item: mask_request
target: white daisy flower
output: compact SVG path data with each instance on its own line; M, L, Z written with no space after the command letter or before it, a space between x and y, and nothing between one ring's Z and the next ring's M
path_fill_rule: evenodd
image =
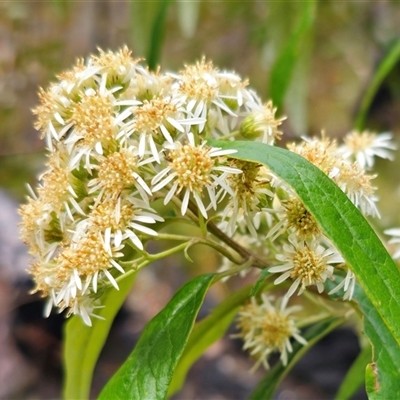
M237 322L240 333L232 336L244 339L244 343L243 350L250 350L250 355L257 359L256 363L251 370L256 370L261 363L267 369L269 369L268 357L275 352L280 352L280 358L284 366L288 361L288 354L293 351L291 343L292 338L301 344L306 345L307 341L302 337L294 319L291 314L301 309L299 306L286 307L289 300L285 297L275 302L273 296L261 295L261 304L253 296L249 303L240 309Z
M378 157L386 159L393 160L393 155L392 151L398 147L392 142L393 136L390 132L378 134L367 131L360 132L356 131L352 131L344 137L344 143L338 150L342 156L351 160L355 160L362 169L371 169L374 164L374 158Z
M233 197L234 193L227 183L227 177L231 174L240 174L240 170L218 163L218 157L224 156L235 153L237 150L224 150L207 146L205 141L197 146L195 143L193 133L188 133L188 143L184 145L178 142L171 146L167 156L169 162L168 166L157 174L152 180L152 192L155 193L170 184L168 192L165 197L164 204L168 203L174 195L183 194L181 209L182 215L185 215L188 208L189 200L192 196L202 215L207 219L207 213L208 205L203 203L203 197L205 189L208 194L211 208L216 209L218 200L220 196L216 189L225 191Z
M290 278L293 282L290 287L286 295L288 297L292 296L299 288L298 296L309 286L315 285L319 293L323 292L325 280L332 278L334 270L333 264L342 263L343 259L336 249L322 246L319 241L315 240L310 242L302 241L298 241L294 235L289 238L290 244L283 244L284 253L276 256L278 260L283 262L283 264L269 268L269 272L282 274L273 282L277 285Z

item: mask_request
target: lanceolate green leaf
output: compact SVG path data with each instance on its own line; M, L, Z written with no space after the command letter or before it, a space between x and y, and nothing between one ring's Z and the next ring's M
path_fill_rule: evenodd
M345 400L350 399L361 386L365 380L365 371L367 364L371 362L372 357L372 353L371 346L366 346L360 353L352 365L341 385L336 395L335 400Z
M272 68L269 87L270 91L270 95L277 107L281 108L294 71L295 69L297 60L301 57L302 52L306 50L303 47L307 41L306 39L311 30L315 16L317 1L313 0L302 3L302 13L300 17L300 20L292 35L283 49Z
M158 65L161 53L162 45L164 40L165 28L165 21L167 13L168 8L172 0L161 0L157 14L153 22L148 57L148 65L151 70L155 70Z
M345 259L357 278L364 291L374 313L381 324L381 328L391 339L391 351L400 356L400 272L376 234L365 219L349 200L345 194L322 172L303 158L287 150L263 144L252 142L230 142L212 141L212 146L235 149L239 151L231 157L262 163L283 180L292 186L307 208L315 217L325 234L329 237ZM366 333L374 346L379 345L378 341L380 333L376 332L377 326L373 326L368 330L368 323L366 318Z
M363 97L356 120L355 127L359 130L363 129L368 112L376 94L379 88L383 81L392 70L395 65L399 62L400 58L400 39L398 39L390 48L387 53L383 58L378 67Z
M177 392L182 387L187 373L189 369L194 363L204 352L207 348L223 336L230 325L237 312L239 307L249 295L251 287L245 287L228 298L217 306L210 315L198 323L193 330L181 359L175 371L168 394L170 396Z
M145 56L147 60L150 69L156 69L159 62L165 35L165 22L168 8L172 0L161 0L157 1L130 1L131 15L131 22L130 26L131 36L131 40L136 50L135 53L141 56Z
M400 352L399 347L395 339L391 333L386 327L376 309L360 286L356 284L352 301L351 303L358 313L362 312L364 324L364 331L369 338L373 346L363 350L358 359L354 363L344 381L336 397L339 400L350 398L353 393L363 381L365 375L366 381L366 388L370 399L388 399L400 397ZM341 290L331 295L332 298L340 300L343 296L343 290ZM336 286L332 281L326 281L325 286L329 292Z
M269 269L264 269L261 273L258 279L254 285L250 293L250 296L253 297L257 295L260 290L263 286L266 280L271 273L267 270Z
M364 331L371 341L373 345L373 359L374 363L369 364L369 370L373 374L366 373L366 387L370 400L377 399L383 400L388 399L395 399L400 398L400 349L395 337L391 336L386 327L386 325L377 309L373 307L370 300L363 291L357 290L355 297L359 307L363 311L364 317Z
M63 354L65 376L65 385L63 390L65 399L78 399L82 400L90 398L89 397L93 371L100 353L103 347L114 319L117 313L130 290L135 278L136 272L119 281L119 292L113 288L108 289L102 297L102 303L105 307L98 310L97 314L105 319L103 320L92 318L92 327L85 325L79 316L71 317L66 324L64 336L65 336Z
M214 274L208 274L197 277L183 286L170 301L165 308L150 321L145 328L141 337L127 360L111 379L101 393L99 399L103 400L118 399L149 399L156 400L165 398L175 368L181 356L184 349L205 295L212 282Z

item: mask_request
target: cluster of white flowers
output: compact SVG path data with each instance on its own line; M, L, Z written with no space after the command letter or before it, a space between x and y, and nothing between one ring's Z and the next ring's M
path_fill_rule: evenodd
M47 314L53 307L80 315L88 326L101 304L102 290L113 285L118 290L118 281L135 263L135 259L147 256L146 241L157 238L165 217L161 203L193 223L209 229L215 243L229 249L248 256L244 261L259 260L257 266L270 267L269 272L280 274L275 280L276 285L284 286L291 282L282 304L286 305L292 295L313 286L322 293L326 279L336 280L338 270L344 270L346 276L332 292L344 288L344 299L351 299L356 279L338 252L321 232L316 222L292 189L278 179L264 166L230 157L235 151L211 147L208 139L237 140L254 140L273 145L281 134L279 128L284 118L276 118L272 102L263 103L237 74L221 71L205 60L187 66L177 74L152 72L133 59L129 50L124 48L117 52L101 52L85 61L79 60L73 69L60 74L57 82L39 93L41 103L34 111L37 117L36 127L46 140L49 156L47 168L27 204L21 207L23 239L30 247L34 259L31 270L38 292L48 299ZM324 137L317 139L306 138L299 144L290 144L289 149L303 156L331 177L365 215L379 216L373 187L369 182L375 177L364 172L372 167L374 156L391 158L391 136L351 132L340 146ZM286 358L287 340L275 345ZM255 340L246 338L255 330L249 329L245 339L260 352ZM289 334L301 342L294 326L290 322ZM229 275L231 260L223 264L224 274ZM269 349L261 350L264 366ZM265 300L262 307L269 309L269 302Z
M23 217L22 238L29 244L35 260L31 270L37 285L37 290L49 298L47 312L54 306L81 315L89 325L99 286L109 283L118 288L117 277L125 272L122 266L128 244L137 252L144 252L144 241L158 233L147 225L163 221L153 208L152 203L162 197L166 205L172 200L179 205L181 214L186 215L192 202L197 207L202 217L206 218L228 194L231 199L235 194L229 180L231 176L241 174L241 170L235 166L225 157L233 151L213 148L206 144L207 139L229 137L236 130L239 137L249 136L272 145L278 136L281 120L275 118L271 102L264 106L255 93L246 88L247 83L234 73L222 72L205 60L185 67L179 74L167 74L153 73L132 58L129 50L125 48L117 52L102 52L97 56L91 56L86 63L79 59L73 69L58 75L58 81L39 93L41 104L33 111L37 116L36 128L41 131L46 141L49 152L48 168L40 179L40 185L21 211Z

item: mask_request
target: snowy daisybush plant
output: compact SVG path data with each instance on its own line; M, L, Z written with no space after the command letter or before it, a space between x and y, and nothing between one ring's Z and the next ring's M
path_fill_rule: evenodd
M135 273L152 263L200 243L219 253L221 262L214 273L198 276L181 288L167 305L145 328L140 340L126 362L105 387L99 398L163 398L179 390L189 367L211 343L222 336L236 314L237 337L243 341L243 346L255 360L254 369L261 365L270 370L269 356L276 351L281 356L272 385L268 373L257 389L253 398L267 398L300 354L338 325L357 320L357 314L364 314L365 332L372 342L375 366L367 368L367 384L385 382L388 367L375 356L386 339L399 344L396 308L389 310L381 305L388 297L399 306L398 270L383 246L363 217L379 217L373 168L375 157L391 159L395 148L390 133L350 132L340 144L326 137L306 137L284 149L278 146L283 118L278 116L271 101L264 103L236 73L219 71L211 62L204 59L175 73L151 72L125 48L117 52L100 52L58 76L58 81L39 93L40 105L35 108L36 128L41 131L48 148L47 167L27 203L20 208L22 238L29 245L33 260L30 271L36 285L34 290L46 298L45 315L53 309L73 317L67 326L65 344L66 398L87 398L94 366L114 317L131 287ZM250 273L245 282L254 282L224 300L209 317L195 324L198 312L210 285L238 274ZM148 243L167 241L178 245L150 253ZM189 233L177 235L173 225L182 221L196 228ZM382 319L385 327L376 337L377 327ZM371 309L377 314L372 318L365 311ZM390 230L391 235L399 236L398 230ZM201 340L206 333L213 339Z

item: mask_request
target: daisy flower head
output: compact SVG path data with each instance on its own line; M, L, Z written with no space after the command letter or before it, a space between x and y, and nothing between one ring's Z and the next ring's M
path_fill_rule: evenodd
M334 270L334 265L343 262L341 255L331 246L325 247L318 240L306 241L301 240L297 241L296 237L293 235L289 237L289 244L283 244L283 253L275 256L283 264L269 268L269 272L282 274L273 282L277 285L289 279L292 283L286 295L288 297L292 296L298 289L298 296L309 286L315 286L320 294L324 289L324 282L328 279L332 279Z
M142 157L146 154L146 150L150 148L150 153L159 164L160 162L160 153L163 149L164 141L172 145L179 134L184 134L190 127L204 122L205 120L197 118L184 118L183 109L176 99L169 97L155 97L150 100L144 100L143 104L133 108L133 114L134 118L126 125L127 135L137 138L138 144L138 154Z
M397 148L393 141L393 136L391 133L387 132L379 134L368 131L359 132L355 130L347 134L343 139L344 143L338 150L343 157L352 161L356 161L360 168L369 170L374 166L374 158L378 157L386 159L393 160L393 151Z
M263 294L259 301L254 297L251 298L250 302L241 308L237 319L237 323L240 333L233 336L240 338L244 341L243 349L249 351L251 356L257 360L252 370L256 370L261 363L267 370L269 367L268 358L272 353L279 352L282 364L286 365L288 361L288 355L292 350L291 339L294 339L301 344L307 344L306 340L300 335L300 331L296 325L296 321L291 314L299 310L299 306L287 307L287 298L283 298L275 302L274 297Z
M42 138L46 138L46 144L50 151L53 151L55 144L53 143L58 143L61 137L69 130L73 123L69 121L72 114L72 111L70 106L72 102L69 96L61 86L53 83L47 91L40 89L38 96L40 101L40 105L33 109L33 113L37 118L34 125L34 128L42 132Z
M228 220L226 227L226 231L229 235L233 234L243 219L248 229L253 237L257 237L257 233L254 225L253 218L256 214L266 202L265 197L269 196L271 199L274 195L270 188L270 184L271 178L266 168L259 164L240 160L232 160L231 166L243 172L240 174L233 174L228 177L229 185L232 189L234 195L230 197L222 216L222 220Z
M375 194L376 187L372 186L371 181L377 175L369 175L356 163L349 164L346 162L342 162L333 178L333 180L348 197L355 206L366 216L371 215L369 216L381 218L377 206L378 197Z
M278 128L286 118L285 117L277 118L275 116L277 108L273 106L272 101L270 101L263 105L260 105L256 103L253 103L250 114L246 116L240 126L240 133L245 139L256 140L269 144L274 144L275 140L280 138L282 133Z
M205 127L207 118L210 110L215 109L218 115L228 115L237 119L236 109L242 106L245 101L250 101L251 97L249 93L245 88L247 85L247 81L243 82L239 76L231 72L223 72L214 67L213 63L204 58L194 65L186 65L184 70L180 71L180 75L174 75L177 80L174 87L179 98L184 101L186 112L196 118L203 118L204 122L198 125L198 131L201 133Z
M302 136L303 142L299 143L293 143L288 145L289 150L305 158L317 167L328 176L331 177L337 172L338 167L337 146L336 141L328 139L323 134L321 138L313 137L315 138L303 137Z
M150 101L154 98L158 98L172 93L173 78L171 76L161 73L159 69L155 71L149 71L148 67L138 65L136 69L137 73L132 78L129 82L129 85L124 92L121 93L119 98L122 100L127 100L136 99L141 102Z
M79 229L90 229L90 225L96 227L103 235L105 245L107 251L113 243L117 248L125 239L129 239L140 250L144 249L143 243L138 236L139 234L153 236L157 236L157 232L143 224L154 224L157 222L162 222L163 218L157 215L145 202L135 198L125 197L119 197L115 199L107 199L93 206L88 218L79 224Z
M29 271L36 283L35 292L40 292L43 297L48 297L46 308L46 315L49 315L52 307L56 307L62 310L67 309L71 310L72 306L77 307L77 302L80 298L85 304L88 293L97 292L99 285L103 286L107 281L118 290L118 285L114 277L113 269L121 273L125 272L117 261L123 255L121 251L124 245L114 246L106 246L102 235L97 229L87 231L77 239L66 240L60 244L59 250L53 259L41 259L35 262ZM81 310L78 306L77 311ZM87 315L79 313L83 316Z
M123 87L129 85L129 80L133 78L136 73L137 64L141 59L134 60L132 57L132 52L125 46L117 52L109 51L105 52L99 48L99 55L92 55L89 61L89 68L92 67L98 69L104 82L105 87L112 89L113 88Z
M237 152L234 150L223 150L208 146L204 140L200 145L195 145L194 135L189 132L187 144L183 144L175 141L174 145L169 147L166 158L168 162L167 167L159 172L152 180L152 192L154 193L168 186L168 192L165 197L164 204L167 204L171 200L173 196L182 193L182 199L181 212L184 216L188 208L189 200L193 198L202 215L207 218L207 210L210 205L215 210L217 206L218 199L222 197L220 191L227 192L232 197L233 193L227 182L227 177L231 174L238 174L242 172L239 169L230 167L224 162L222 157ZM203 203L203 199L206 191L209 198L209 205Z
M296 195L292 195L286 200L280 200L276 198L280 204L277 209L268 210L278 216L279 220L269 231L266 237L274 241L277 237L286 232L293 233L298 237L305 240L309 238L316 238L321 235L321 231L314 217L306 208L300 199Z
M96 202L101 200L103 197L108 198L118 198L124 190L132 196L136 190L144 201L148 201L148 197L152 195L151 191L142 175L142 166L146 164L147 160L141 160L135 147L132 146L128 148L122 148L118 151L113 152L105 156L97 156L96 163L92 167L96 174L88 183L88 193L96 196Z

